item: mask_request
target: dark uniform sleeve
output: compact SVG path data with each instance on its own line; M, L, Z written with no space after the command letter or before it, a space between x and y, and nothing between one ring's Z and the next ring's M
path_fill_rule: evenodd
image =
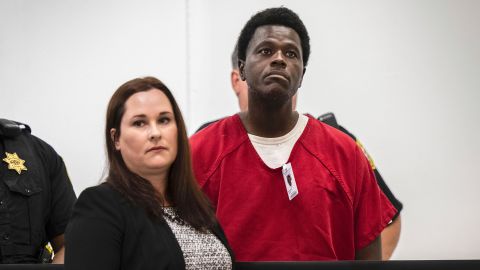
M395 220L398 216L403 208L403 204L396 198L385 182L383 178L374 164L373 161L369 155L364 147L359 142L356 137L343 127L339 125L338 126L337 128L343 132L351 137L359 146L367 157L370 162L370 164L372 167L375 177L376 180L379 186L383 192L389 200L393 206L397 209L397 213L395 215L391 220Z
M76 196L74 192L72 184L68 176L66 168L62 158L60 157L52 147L40 139L33 136L36 140L40 150L40 154L42 157L42 161L47 171L50 182L50 188L51 200L49 208L49 217L46 224L46 229L47 237L50 241L55 237L64 233L70 217L73 210L73 206L76 200Z
M125 225L125 220L122 214L119 199L115 197L112 190L104 184L96 187L89 188L83 191L75 205L73 215L68 225L65 237L65 269L70 270L97 270L121 269L122 242Z
M398 216L403 208L403 204L396 198L387 185L383 179L383 178L376 167L373 170L378 184L381 189L390 201L395 208L397 209L397 213L395 215L391 220L395 220Z
M220 119L219 119L205 123L200 126L195 132L194 134L199 132L200 131L204 129L210 125L214 123L220 121L218 120L224 119L222 118Z

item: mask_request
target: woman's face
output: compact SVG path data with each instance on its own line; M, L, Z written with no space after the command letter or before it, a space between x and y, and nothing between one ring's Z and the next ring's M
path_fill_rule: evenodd
M177 155L177 127L173 110L170 102L165 94L161 91L157 89L152 89L147 91L137 93L128 98L125 104L125 111L120 124L120 136L113 136L116 132L113 128L111 131L112 137L115 137L115 148L119 150L126 165L131 171L146 179L153 177L157 177L162 174L167 172Z

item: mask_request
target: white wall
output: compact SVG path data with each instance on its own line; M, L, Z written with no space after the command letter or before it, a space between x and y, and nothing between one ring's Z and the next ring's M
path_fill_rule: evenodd
M99 181L104 166L103 129L106 104L114 90L124 81L138 76L153 75L165 81L174 92L185 114L190 133L204 122L237 112L236 102L229 83L230 54L239 31L248 18L260 9L283 4L297 12L304 21L311 36L312 53L302 87L299 91L299 110L317 115L327 111L334 111L339 121L361 139L373 156L389 186L404 204L402 237L394 259L479 259L480 225L480 180L478 166L480 162L480 61L480 2L475 0L331 1L263 1L246 0L239 2L217 0L147 1L0 0L0 116L30 123L34 133L52 144L64 157L77 193Z
M21 121L30 124L34 134L49 142L64 158L77 194L86 187L96 184L101 178L104 165L104 120L108 101L115 89L128 80L139 76L154 75L165 81L177 97L181 107L185 108L186 82L185 1L160 1L152 0L120 1L28 0L0 0L0 117Z

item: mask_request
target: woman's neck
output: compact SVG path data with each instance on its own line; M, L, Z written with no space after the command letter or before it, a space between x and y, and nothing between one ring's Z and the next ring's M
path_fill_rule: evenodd
M163 200L164 204L163 206L170 206L170 204L167 199L166 193L168 180L168 172L161 172L163 173L159 173L148 175L146 175L140 176L150 182L153 187L161 196Z

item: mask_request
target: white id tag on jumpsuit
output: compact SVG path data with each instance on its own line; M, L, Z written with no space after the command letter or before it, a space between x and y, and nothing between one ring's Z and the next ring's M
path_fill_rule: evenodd
M292 168L291 163L287 163L282 166L282 172L286 189L289 199L290 200L291 200L299 194Z

